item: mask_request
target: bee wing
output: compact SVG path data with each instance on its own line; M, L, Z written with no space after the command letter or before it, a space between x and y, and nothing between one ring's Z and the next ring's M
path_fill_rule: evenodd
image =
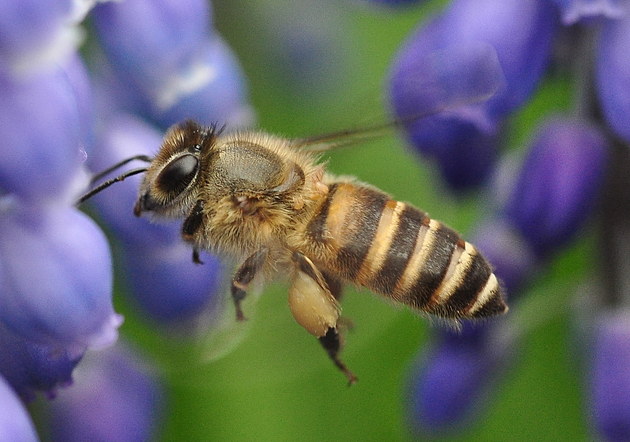
M395 116L391 121L366 127L354 128L295 140L295 147L314 152L322 152L359 143L382 136L391 130L440 113L457 113L472 114L471 108L478 107L505 87L506 81L495 49L486 42L471 42L434 51L428 55L408 60L404 68L400 68L391 82L399 86L396 93L399 99L394 110Z

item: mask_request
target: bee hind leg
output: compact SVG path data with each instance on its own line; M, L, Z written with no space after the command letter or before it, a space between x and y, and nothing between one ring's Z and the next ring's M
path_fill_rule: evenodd
M346 376L350 384L356 383L357 378L338 357L341 346L340 338L337 328L340 315L340 307L337 299L341 292L341 284L336 279L329 275L322 274L312 261L308 257L296 251L292 258L295 264L289 293L289 306L296 321L304 328L318 339L334 363Z
M246 259L243 264L239 267L234 276L231 283L231 295L235 304L236 314L236 318L239 322L245 320L245 318L241 307L241 303L245 298L247 294L246 290L249 285L263 265L267 257L268 251L266 248L262 248Z
M338 356L341 346L340 337L337 329L331 327L324 336L318 338L320 343L326 351L333 362L346 376L348 380L348 385L351 385L357 382L358 378L347 367L339 358Z

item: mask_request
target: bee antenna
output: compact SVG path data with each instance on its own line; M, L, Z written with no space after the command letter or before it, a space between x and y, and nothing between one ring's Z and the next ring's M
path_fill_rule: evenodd
M132 169L116 177L106 181L89 191L83 195L77 200L76 205L79 205L98 193L114 184L114 183L122 181L128 177L142 173L146 172L149 168L144 167L142 168Z
M149 163L154 159L147 155L139 155L133 156L123 160L100 172L94 175L93 176L90 181L90 185L92 185L112 172L129 163L136 160L143 161Z

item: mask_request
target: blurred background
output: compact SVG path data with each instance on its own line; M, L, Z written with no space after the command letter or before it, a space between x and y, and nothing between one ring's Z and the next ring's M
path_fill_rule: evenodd
M409 137L393 129L372 140L323 154L329 170L336 175L351 175L425 211L481 246L510 285L519 288L508 294L510 311L504 319L457 331L354 287L345 288L342 306L347 333L341 358L360 380L350 388L317 342L294 321L287 304L287 284L271 283L245 308L246 324L235 324L226 282L230 273L207 254L201 267L190 264L190 249L179 244L179 224L155 227L131 215L139 181L132 178L105 191L82 209L98 220L113 249L113 307L126 318L119 329L121 345L101 352L84 334L60 337L54 325L65 324L65 316L46 316L54 335L41 338L38 320L18 319L0 302L0 372L22 399L38 398L27 407L43 440L284 441L372 440L531 441L628 440L630 384L623 369L630 360L630 349L614 353L630 334L622 307L614 323L622 325L592 353L595 325L613 307L628 306L611 292L600 297L602 263L614 268L627 257L627 231L614 236L600 214L603 206L617 204L619 185L606 193L614 199L603 204L585 194L599 196L599 173L606 169L601 138L578 125L559 123L553 134L565 134L562 143L538 133L548 115L561 113L602 122L601 110L592 110L593 80L574 75L593 60L584 46L573 45L576 31L543 47L518 41L512 50L508 43L530 33L541 40L563 22L572 21L570 5L592 2L478 0L482 8L467 0L394 1L342 0L213 0L209 11L205 1L131 0L99 4L80 23L86 30L79 50L93 84L95 109L87 141L81 140L83 160L92 173L133 154L154 154L166 127L187 117L254 127L285 137L303 137L391 122L390 87L404 49L430 19L455 4L445 29L430 28L428 42L448 40L450 26L467 29L469 11L480 11L475 30L497 26L497 47L507 42L507 81L532 85L511 109L471 109L457 115L466 130L478 135L474 148L459 144L473 162L458 163L462 170L488 172L479 183L454 182L449 155L421 155L406 142ZM0 287L4 288L2 260L14 262L20 281L39 274L32 261L3 246L11 232L0 217ZM36 359L21 340L54 347L44 355L44 369L19 364ZM5 187L5 156L0 160L0 202L17 191ZM218 298L229 301L219 333L214 334ZM109 345L117 339L113 312L105 309L100 321L109 324ZM489 137L492 151L490 165L473 163ZM49 373L48 361L70 362L59 379ZM615 127L602 130L618 149L624 135ZM617 258L604 260L600 243L616 248ZM527 69L540 59L554 59L538 71L530 75ZM566 151L566 146L586 147L584 157ZM72 387L68 378L86 348L91 348L76 369ZM69 278L77 268L89 272L89 265L69 265ZM59 203L75 210L72 196ZM43 292L40 301L46 314L49 300ZM614 286L618 272L604 273ZM593 180L581 167L592 164ZM68 149L74 162L76 145ZM16 131L11 123L0 130ZM108 279L102 292L109 297ZM615 8L605 13L618 18ZM12 113L7 105L0 116Z

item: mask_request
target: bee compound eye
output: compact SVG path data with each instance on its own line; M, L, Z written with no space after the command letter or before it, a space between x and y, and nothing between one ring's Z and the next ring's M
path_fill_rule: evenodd
M157 179L157 185L163 192L180 194L191 182L197 173L199 162L197 158L191 154L186 154L171 161L160 173Z

